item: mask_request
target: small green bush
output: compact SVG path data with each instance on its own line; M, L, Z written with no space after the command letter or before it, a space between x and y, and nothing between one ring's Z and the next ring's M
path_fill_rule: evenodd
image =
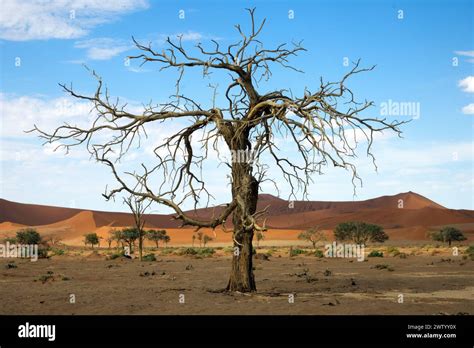
M465 254L467 254L470 258L470 259L474 261L474 245L471 245L466 249Z
M324 257L324 255L323 251L322 251L318 249L314 251L313 254L315 257L322 258Z
M111 260L113 260L121 257L125 254L122 252L117 252L119 253L114 253L109 256L108 258Z
M177 254L180 255L197 255L198 253L196 249L196 248L189 247L187 248L183 248L177 251Z
M64 249L56 248L52 248L51 251L53 255L63 255L65 254L65 250Z
M296 248L295 249L291 248L289 252L289 256L292 257L299 255L306 254L307 252L305 250Z
M223 247L223 251L226 253L233 253L234 251L234 247L232 246L228 246L224 248Z
M163 255L168 255L173 254L175 250L172 248L164 248L160 250L160 254Z
M142 260L145 261L150 261L148 262L156 261L156 258L155 254L151 253L152 254L148 254L142 257Z
M371 251L368 255L368 257L384 257L383 252L376 250Z
M210 256L214 254L215 252L216 251L212 248L210 248L206 247L208 248L200 248L197 250L198 252L197 254L201 256Z

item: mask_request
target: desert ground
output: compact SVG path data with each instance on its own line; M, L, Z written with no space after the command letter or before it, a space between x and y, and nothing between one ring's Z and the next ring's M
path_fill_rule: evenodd
M35 262L24 259L0 259L0 314L300 314L304 315L325 314L474 314L474 261L462 254L465 247L460 247L459 256L453 256L450 248L434 245L404 246L400 243L395 254L389 246L378 246L374 248L384 252L384 257L367 257L361 262L354 259L318 258L307 249L308 254L289 257L289 248L279 246L258 248L256 257L254 264L258 291L252 294L222 293L229 275L231 256L228 249L217 247L214 254L209 256L175 255L180 248L169 248L147 251L155 254L157 261L142 261L121 257L109 259L116 250L104 248L97 250L67 246L65 253ZM404 303L399 302L402 294Z

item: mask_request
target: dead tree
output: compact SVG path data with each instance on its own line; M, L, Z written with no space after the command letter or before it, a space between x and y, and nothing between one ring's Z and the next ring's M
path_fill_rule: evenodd
M132 213L134 221L135 227L138 231L139 235L138 237L139 243L139 260L142 261L143 253L144 228L146 222L144 218L144 213L149 206L151 202L145 202L142 198L132 195L128 197L123 199L124 203L128 206Z
M139 60L144 64L157 64L161 70L177 69L176 91L165 104L146 104L140 113L129 111L125 103L111 97L100 76L92 72L98 83L95 93L91 95L80 94L70 86L61 85L65 91L75 98L90 102L97 117L89 127L64 124L50 133L33 127L47 143L53 143L68 150L73 146L84 145L95 159L110 167L117 182L116 187L103 193L107 200L122 192L172 208L183 226L214 229L220 226L225 230L225 222L231 218L233 226L234 253L230 278L227 285L229 291L251 292L256 290L252 264L252 240L255 232L265 230L264 211L257 211L259 185L266 180L275 183L275 177L268 176L268 168L274 168L289 186L291 197L307 197L307 189L315 174L320 174L325 166L331 165L345 169L351 173L354 189L360 178L353 160L362 138L367 155L375 162L371 149L374 133L386 130L401 134L400 126L403 122L362 115L374 103L369 101L358 102L347 83L351 77L374 68L360 68L359 60L338 82L324 82L322 78L310 89L305 88L300 97L285 89L273 90L262 93L259 86L271 77L271 67L285 68L297 73L302 72L289 64L290 58L306 50L300 43L282 44L274 48L266 48L258 38L264 26L265 20L258 24L251 8L250 13L250 28L246 31L236 24L240 40L223 48L218 41L211 40L208 47L198 43L194 49L185 48L181 37L167 39L163 50L157 50L150 44L143 44L133 39L140 53L129 58ZM233 159L223 161L228 166L231 189L231 199L218 215L207 221L194 217L182 210L182 204L190 200L196 206L207 206L212 196L208 190L201 169L212 149L220 154L230 150ZM116 164L129 149L147 136L146 129L151 123L166 127L170 121L175 125L183 124L182 128L155 148L156 162L151 166L143 164L137 171L123 173ZM217 97L218 86L212 88L212 103L205 105L181 93L180 86L187 70L194 68L201 69L205 78L212 78L211 72L225 72L228 79L220 101ZM295 157L285 158L275 141L276 137L285 137L285 147L293 146ZM150 184L151 177L161 179L163 185ZM110 134L107 142L100 137L104 132ZM250 160L237 160L243 152Z

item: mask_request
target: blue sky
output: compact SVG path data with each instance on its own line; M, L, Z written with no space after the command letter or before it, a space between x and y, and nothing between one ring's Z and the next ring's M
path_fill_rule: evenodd
M141 102L163 102L174 90L175 71L158 72L158 67L150 63L141 68L133 61L129 67L123 62L126 56L137 52L131 42L131 35L143 42L151 41L154 47L161 48L165 37L183 34L187 48L216 38L224 47L239 38L233 24L248 27L248 15L244 8L257 7L256 19L268 19L261 39L268 48L284 42L301 41L307 50L292 60L293 65L304 70L305 75L274 67L272 80L260 86L262 91L287 87L300 96L305 87L316 91L321 75L326 80L337 80L351 68L343 64L346 58L351 62L361 57L364 66L377 65L374 71L355 77L349 84L360 99L374 100L376 106L366 114L380 115L382 104L390 102L417 103L421 114L403 127L404 140L385 134L377 139L374 149L379 170L377 174L366 158L359 158L360 173L364 182L354 197L349 173L328 168L325 175L316 178L309 191L311 200L341 200L364 199L412 190L450 208L474 209L474 142L474 76L473 1L224 1L109 1L73 0L48 2L6 0L1 4L0 25L1 75L0 85L1 127L1 197L15 201L108 210L125 210L120 202L106 202L101 196L107 183L114 183L108 169L88 159L81 147L67 155L52 152L51 147L42 147L39 140L22 132L35 123L49 130L66 120L82 122L89 117L87 105L66 97L57 83L72 83L76 89L85 93L94 91L95 83L82 64L94 69L103 77L112 95L122 98L138 109ZM203 79L197 70L184 76L183 91L204 103L211 99L211 91L205 86L210 82L224 85L226 77L217 74L214 80ZM124 169L132 168L141 162L154 163L145 146L123 164ZM229 198L223 175L212 180L217 204ZM285 183L279 181L283 199L288 193ZM160 140L164 133L157 129L152 143ZM216 175L211 164L207 175ZM262 186L263 191L272 192L272 187ZM411 119L414 115L401 115L401 119Z

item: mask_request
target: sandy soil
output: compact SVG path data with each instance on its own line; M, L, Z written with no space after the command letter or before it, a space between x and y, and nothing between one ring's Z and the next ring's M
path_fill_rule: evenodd
M14 260L0 259L0 314L414 314L465 313L474 314L474 261L464 260L460 257L452 257L421 250L419 255L411 255L404 259L397 257L371 258L364 262L345 259L320 259L313 256L299 256L291 258L284 254L276 254L268 260L255 260L255 267L258 291L254 294L230 294L218 292L226 285L230 269L230 256L222 254L200 259L188 256L158 256L157 262L141 262L127 259L105 260L103 253L80 256L58 256L33 262L15 259L16 268L6 268L7 263ZM374 268L378 264L388 265L391 270ZM70 294L75 294L76 303L70 303ZM289 303L289 297L292 293L295 297L294 303ZM400 293L405 297L403 303L398 303ZM184 303L180 303L180 295L184 295Z

